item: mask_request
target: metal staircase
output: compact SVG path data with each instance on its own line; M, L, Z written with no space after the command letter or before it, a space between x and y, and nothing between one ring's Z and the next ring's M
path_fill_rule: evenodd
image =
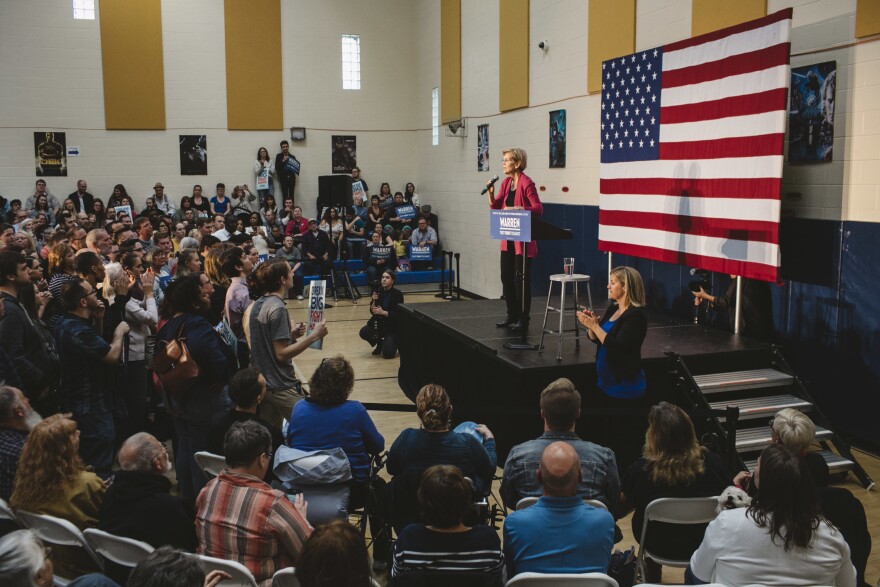
M769 367L720 373L693 374L680 356L669 352L672 363L670 371L675 378L675 386L696 416L694 424L703 435L703 441L713 446L724 457L732 470L753 470L760 452L772 443L769 421L777 412L785 408L794 408L808 414L816 426L816 443L822 448L818 452L825 460L832 475L844 475L851 471L866 489L871 490L875 484L855 459L845 438L832 430L830 424L815 404L803 384L795 375L781 354L779 347L772 346Z

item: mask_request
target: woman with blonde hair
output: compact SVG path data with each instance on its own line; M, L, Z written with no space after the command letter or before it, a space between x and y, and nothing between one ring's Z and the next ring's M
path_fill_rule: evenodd
M13 508L60 517L71 522L79 528L84 529L97 523L97 514L105 490L103 481L95 474L87 470L78 454L80 433L74 420L67 414L56 414L46 418L32 429L23 447L17 474L15 488L9 502Z
M76 422L71 419L69 414L56 414L46 418L31 430L23 447L16 475L15 487L9 501L12 508L34 513L49 515L67 520L81 530L97 525L99 509L106 489L102 479L87 469L78 454L80 435ZM87 561L67 551L59 552L55 562L61 576L72 577L92 571Z
M48 257L49 290L52 295L45 317L46 324L53 330L57 321L65 311L61 300L61 290L65 283L79 280L75 270L75 250L69 245L65 243L58 243L50 249Z
M702 497L719 495L731 482L731 476L718 455L708 451L698 444L692 421L681 408L666 402L660 402L649 411L643 456L632 464L623 476L619 518L635 508L632 520L632 532L638 541L641 537L645 508L656 499L668 497ZM652 551L661 556L681 559L694 551L702 540L705 525L689 526L673 526L657 522L650 527ZM659 582L662 567L649 559L648 582Z
M609 305L601 319L590 308L577 312L577 320L586 330L589 337L597 346L596 365L598 393L591 395L589 413L598 420L592 427L596 434L593 441L615 450L619 469L623 472L639 455L647 406L644 400L647 384L641 360L641 347L647 333L646 299L642 279L638 271L630 267L620 266L611 270L607 286Z

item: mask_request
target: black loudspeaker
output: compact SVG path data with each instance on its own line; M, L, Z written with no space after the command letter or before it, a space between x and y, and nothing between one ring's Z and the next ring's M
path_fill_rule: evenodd
M348 175L339 174L335 175L319 176L319 193L317 201L317 213L320 214L325 208L330 206L339 207L350 207L353 205L352 188L353 179Z

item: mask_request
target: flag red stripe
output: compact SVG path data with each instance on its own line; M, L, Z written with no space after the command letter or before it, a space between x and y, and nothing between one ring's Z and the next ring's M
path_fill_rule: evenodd
M770 221L751 221L736 219L709 218L644 212L600 210L599 217L599 224L609 226L635 227L641 229L659 230L672 233L755 242L778 244L778 224Z
M688 67L670 70L662 70L662 89L671 88L717 80L731 76L751 73L789 63L790 44L786 42L762 49Z
M780 199L781 178L741 179L702 179L639 178L635 179L600 179L600 194L631 194L680 196L684 193L691 197L754 199Z
M784 133L757 136L739 137L712 140L660 143L659 159L667 160L686 159L707 159L753 157L778 155L783 151Z
M792 18L793 12L793 8L787 8L759 19L711 32L706 34L676 42L663 46L663 51L668 52L679 50L713 41L719 40L732 35L757 29L764 27L773 23Z
M738 116L757 114L785 109L787 102L787 88L779 88L773 90L742 96L737 96L699 103L665 107L661 107L661 124L670 124L692 122Z
M629 243L622 243L600 240L597 247L601 251L610 251L614 253L655 260L667 263L696 267L716 272L737 275L753 279L775 282L777 278L777 268L766 264L732 260L686 253L664 249L642 246Z

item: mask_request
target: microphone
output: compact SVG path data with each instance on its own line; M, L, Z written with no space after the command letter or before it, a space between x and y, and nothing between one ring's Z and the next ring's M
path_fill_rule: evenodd
M487 182L486 187L482 190L481 195L485 195L488 191L490 187L491 186L492 186L498 181L499 177L498 175L495 175L492 179Z

